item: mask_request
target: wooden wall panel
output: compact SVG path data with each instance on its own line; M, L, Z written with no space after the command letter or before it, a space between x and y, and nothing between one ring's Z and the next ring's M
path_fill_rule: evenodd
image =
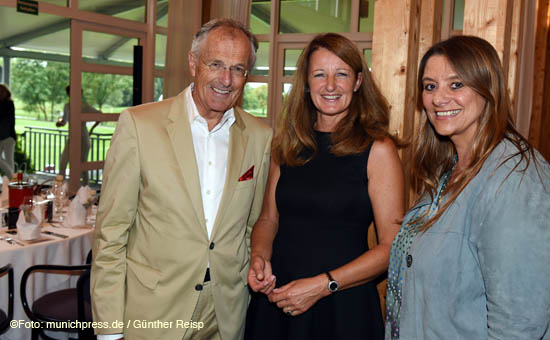
M250 1L234 0L203 0L206 5L207 3L210 10L210 12L208 16L208 20L225 17L234 19L241 22L246 26L248 26L250 13L250 7L251 3Z
M380 0L375 2L374 16L373 49L372 69L375 80L390 104L390 131L400 137L405 137L413 130L415 106L415 82L417 69L418 49L418 36L420 16L420 0L405 0L401 1L387 0ZM385 311L386 280L378 283L378 290L381 297L382 310ZM406 158L408 154L402 152L402 158Z
M394 1L375 1L374 19L373 52L372 68L374 77L390 104L391 113L390 122L390 131L403 138L405 131L411 131L414 105L411 105L414 101L418 51L418 30L420 18L420 0L412 0Z
M545 91L545 83L546 73L550 71L546 68L548 63L547 59L550 58L548 49L550 46L548 41L550 14L550 0L538 0L537 7L537 18L535 40L534 78L533 103L529 135L529 140L537 149L547 149L546 144L550 144L550 131L543 129L543 123L550 119L550 118L542 114L548 115L548 109L544 107L545 101L544 95ZM550 160L550 156L549 151L542 150L546 158ZM546 100L546 106L548 106L548 100Z
M550 161L550 70L550 56L547 48L544 85L542 97L543 101L541 109L541 124L538 149L542 154L546 160ZM550 46L550 31L547 29L547 40L546 42L547 46ZM550 12L549 14L549 22L550 20Z
M517 108L517 96L519 84L519 78L518 74L519 66L520 53L522 34L523 21L525 13L525 0L512 0L511 9L512 14L511 19L511 26L509 50L508 71L508 87L513 108Z
M536 1L528 1L523 3L524 16L522 20L521 37L520 41L519 58L517 72L517 91L514 96L516 116L516 126L518 130L524 137L528 138L531 119L533 98L534 61L535 49L536 15Z
M419 44L418 54L419 56L418 61L419 63L421 58L429 48L440 40L442 27L441 22L443 7L443 0L421 0L421 16L419 30Z
M191 47L194 33L199 29L202 24L202 0L187 1L173 0L169 0L168 27L165 74L164 83L164 98L175 96L191 83L191 77L188 64L188 53Z
M421 0L421 7L418 46L417 69L422 57L432 45L440 41L442 30L443 0ZM408 104L415 107L414 114L410 131L406 131L404 135L409 136L410 143L409 147L405 150L403 159L409 162L412 158L412 154L414 147L414 139L417 133L419 119L422 111L417 109L416 102L418 95L416 80L418 76L416 71L414 82L414 97L415 101ZM408 206L411 206L417 198L412 185L410 185L410 180L407 180L408 186ZM405 173L410 173L407 168ZM410 166L407 162L406 167Z
M510 36L512 28L512 10L514 0L465 0L464 17L464 25L463 34L477 36L485 39L491 43L497 51L503 63L504 70L506 75L508 74L510 51Z
M390 124L390 131L406 141L410 141L415 130L416 92L416 83L419 48L427 49L435 38L433 34L440 34L440 23L434 26L433 10L441 11L441 0L423 0L387 1L376 1L374 12L373 52L372 67L374 77L389 102L391 111ZM409 162L411 153L410 148L401 152L402 161L406 166ZM421 17L421 4L425 2L426 17ZM407 202L414 197L407 194ZM408 188L409 179L406 178ZM420 27L422 21L424 26ZM422 36L419 35L422 30Z

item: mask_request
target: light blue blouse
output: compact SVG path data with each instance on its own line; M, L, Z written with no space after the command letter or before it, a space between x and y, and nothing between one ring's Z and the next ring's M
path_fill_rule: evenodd
M550 167L539 154L537 165L532 161L524 172L525 160L513 171L511 170L520 159L519 155L511 157L518 150L508 141L503 141L495 149L485 162L481 170L433 226L426 231L418 233L412 242L407 257L407 268L401 273L403 281L400 316L398 322L401 340L427 340L530 339L550 339ZM415 215L415 211L431 203L428 196L407 213L403 226Z

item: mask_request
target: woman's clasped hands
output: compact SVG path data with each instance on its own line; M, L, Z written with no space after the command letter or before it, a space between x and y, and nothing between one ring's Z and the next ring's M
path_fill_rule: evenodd
M286 314L292 316L296 316L305 312L319 300L324 297L330 294L329 290L327 289L328 279L324 273L313 277L298 279L276 289L276 276L273 275L270 261L264 259L260 256L252 256L250 268L248 275L248 282L251 289L255 292L266 294L270 302L275 304Z

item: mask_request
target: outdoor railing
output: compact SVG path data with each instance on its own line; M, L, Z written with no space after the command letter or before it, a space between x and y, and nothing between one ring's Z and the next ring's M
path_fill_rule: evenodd
M21 135L22 139L22 147L25 154L30 160L34 168L36 173L47 174L57 174L59 170L59 166L60 158L68 139L68 131L54 128L50 128L26 126L23 134ZM104 160L111 141L112 134L98 133L92 133L90 136L90 150L88 156L88 162L102 161ZM89 179L90 183L101 184L102 178L102 169L89 170Z

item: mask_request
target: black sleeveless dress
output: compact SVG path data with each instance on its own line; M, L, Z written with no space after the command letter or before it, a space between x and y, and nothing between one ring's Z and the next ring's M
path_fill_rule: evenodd
M310 277L339 267L353 260L368 250L367 239L368 228L373 220L373 212L368 193L367 164L370 148L361 154L341 157L330 154L330 133L316 132L318 151L314 159L302 166L295 167L281 166L281 172L276 191L276 201L279 213L279 229L273 244L272 269L277 278L277 288L294 280ZM245 340L315 340L326 339L359 340L383 339L384 331L379 298L375 283L368 283L363 285L337 292L321 299L306 312L298 316L287 316L275 304L271 304L264 294L253 294L247 314Z

